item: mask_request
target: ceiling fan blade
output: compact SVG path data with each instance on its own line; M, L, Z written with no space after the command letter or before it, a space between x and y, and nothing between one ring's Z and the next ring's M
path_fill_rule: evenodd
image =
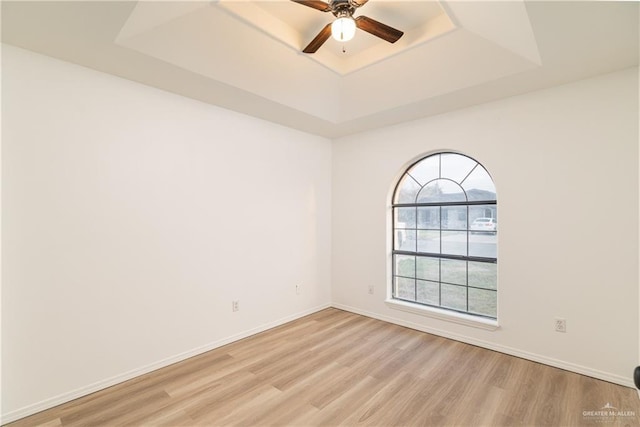
M358 16L355 20L356 26L360 29L385 40L390 43L394 43L404 34L403 32L372 19L365 16Z
M325 26L303 51L305 53L315 53L328 39L331 35L331 27L332 23L330 23Z
M324 2L320 0L292 0L293 2L301 4L323 12L327 12L332 10L329 4Z
M368 2L368 0L353 0L353 4L354 3L359 7L363 6L364 4Z

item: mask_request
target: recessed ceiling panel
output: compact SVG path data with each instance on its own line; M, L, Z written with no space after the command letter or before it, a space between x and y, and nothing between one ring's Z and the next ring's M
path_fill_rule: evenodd
M341 80L342 92L350 94L341 98L342 102L341 120L347 121L377 113L383 110L417 102L423 99L434 98L536 68L536 64L467 30L459 29L430 43L424 44L396 56L393 61L382 62L373 67L366 68L346 77ZM381 76L394 76L393 80Z
M463 28L480 36L540 66L541 62L537 44L526 7L524 1L460 2L454 2L444 4L445 8Z
M336 106L339 102L337 84L338 76L323 68L270 37L261 36L258 29L240 22L236 18L220 8L209 5L186 13L179 11L170 3L157 2L151 3L139 2L133 17L146 23L149 19L141 19L140 13L147 13L165 17L163 22L128 38L118 37L118 44L207 77L233 86L329 121L337 121ZM166 19L170 10L177 11L175 19ZM165 8L162 13L157 10Z
M287 0L147 1L1 1L3 42L260 118L328 137L341 136L469 106L627 68L638 66L639 3L635 2L504 1L473 1L371 0L356 12L404 31L404 36L392 45L360 30L353 41L343 46L330 40L312 56L300 52L332 16Z

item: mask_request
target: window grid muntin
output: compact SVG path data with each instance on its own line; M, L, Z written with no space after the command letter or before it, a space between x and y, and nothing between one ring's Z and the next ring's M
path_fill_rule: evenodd
M392 298L422 305L436 307L461 313L492 319L497 317L470 311L469 296L469 289L476 289L482 291L496 293L495 302L497 306L497 289L482 288L474 286L469 286L469 262L476 262L497 264L497 257L486 257L470 256L470 235L471 235L469 210L470 206L485 205L497 205L496 199L478 200L470 200L465 189L462 185L467 178L481 165L473 159L469 158L476 163L460 182L452 181L460 187L467 201L396 203L392 203L393 234L392 239L392 273L393 277ZM447 231L462 231L466 233L466 255L442 254L442 208L449 206L466 206L466 229L443 229ZM442 281L442 259L451 259L465 261L465 285L456 284ZM442 284L461 287L465 287L466 311L460 310L442 305ZM422 252L418 251L418 232L423 230L430 231L439 231L439 253ZM438 259L438 282L426 279L418 279L418 257ZM418 207L439 207L439 228L419 228ZM430 180L423 185L409 173L416 165L431 156L422 159L410 166L397 183L393 195L393 200L395 200L404 177L408 175L421 188L416 194L415 199L417 200L420 193L429 183L442 178L442 154L453 154L464 156L456 153L438 153L438 178ZM423 282L438 283L438 306L418 301L418 280ZM414 257L414 277L398 276L396 270L396 255L406 255ZM415 231L415 251L396 249L397 230ZM398 208L415 208L415 228L396 228ZM414 286L414 300L399 297L397 278L413 280Z

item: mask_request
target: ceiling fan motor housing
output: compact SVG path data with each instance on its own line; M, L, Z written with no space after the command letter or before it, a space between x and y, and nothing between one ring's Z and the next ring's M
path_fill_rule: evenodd
M356 8L360 6L353 0L331 0L330 4L331 10L334 16L338 18L343 17L352 16Z

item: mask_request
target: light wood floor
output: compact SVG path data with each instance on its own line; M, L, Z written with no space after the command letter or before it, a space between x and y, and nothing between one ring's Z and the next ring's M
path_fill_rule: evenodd
M635 390L513 357L335 309L328 309L309 316L13 423L12 426L118 426L122 425L175 426L247 426L280 425L303 426L360 425L391 426L517 426L640 425L640 402ZM601 418L584 415L584 411L598 411L608 403L620 411L635 411L636 417Z

